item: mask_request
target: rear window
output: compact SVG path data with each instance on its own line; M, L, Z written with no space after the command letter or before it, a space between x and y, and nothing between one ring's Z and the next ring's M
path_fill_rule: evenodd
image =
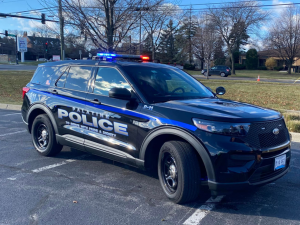
M87 87L88 80L89 80L91 75L92 67L77 67L73 66L75 67L70 67L67 78L66 79L65 85L64 87L69 89L81 91L86 91Z
M53 86L55 82L59 77L66 69L68 67L64 66L58 67L42 66L44 67L39 67L36 71L31 81L31 83L36 84L49 86Z

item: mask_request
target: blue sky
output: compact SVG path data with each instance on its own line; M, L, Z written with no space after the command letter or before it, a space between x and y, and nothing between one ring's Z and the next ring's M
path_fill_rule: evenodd
M23 11L28 10L44 8L44 6L37 0L0 0L0 13L11 13ZM3 32L5 30L13 30L26 31L30 32L35 26L42 24L38 21L34 22L31 20L11 18L0 18L0 32ZM191 4L220 3L226 1L226 2L234 0L226 0L222 1L218 0L181 0L177 1L179 5L186 5ZM288 3L292 2L296 3L298 1L292 0L288 1L284 0L264 0L260 3L267 5L282 3ZM208 6L202 5L194 5L193 8L204 8ZM274 12L278 12L282 7L273 7ZM27 14L27 16L39 17L40 16ZM269 11L270 7L264 9Z

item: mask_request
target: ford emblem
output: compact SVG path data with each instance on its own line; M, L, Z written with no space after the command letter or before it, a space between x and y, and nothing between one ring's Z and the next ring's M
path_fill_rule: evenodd
M276 128L273 130L273 134L278 135L279 134L279 130L280 129Z

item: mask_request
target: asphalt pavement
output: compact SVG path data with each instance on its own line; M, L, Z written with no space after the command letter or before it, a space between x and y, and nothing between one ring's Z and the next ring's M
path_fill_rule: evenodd
M300 138L295 138L292 147L292 155L291 168L287 175L273 183L252 190L237 192L224 196L219 196L217 201L211 198L206 194L198 201L183 205L177 205L169 201L163 193L156 174L146 172L99 157L65 147L61 153L55 157L43 157L36 152L32 144L30 135L26 130L21 118L20 111L0 110L0 224L112 224L205 224L209 225L222 224L238 225L259 224L300 224Z
M3 70L1 71L6 70L21 71L26 71L24 70L35 71L37 67L38 66L27 65L21 64L15 65L17 64L0 64L0 71Z

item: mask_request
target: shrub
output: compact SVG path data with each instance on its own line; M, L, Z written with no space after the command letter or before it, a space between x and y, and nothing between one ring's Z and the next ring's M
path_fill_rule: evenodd
M195 70L195 65L191 64L185 64L184 67L184 69L189 70Z
M265 66L261 66L256 69L260 70L267 70L267 67Z
M281 66L277 66L273 68L275 69L273 70L275 70L279 71L285 69Z
M241 70L246 69L246 65L238 64L234 64L235 66L235 70Z
M265 63L265 65L269 70L273 70L275 66L276 68L277 65L277 61L273 58L268 58Z

